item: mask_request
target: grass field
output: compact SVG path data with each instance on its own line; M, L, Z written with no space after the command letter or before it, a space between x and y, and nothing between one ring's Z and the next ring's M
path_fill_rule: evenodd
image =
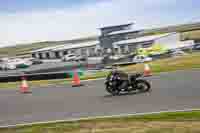
M146 115L137 116L133 116L109 118L100 118L96 119L84 120L57 123L45 124L27 126L23 126L14 128L10 128L0 129L0 133L199 133L200 131L200 111L191 111L189 112L177 112L165 113Z
M153 74L158 74L161 72L167 72L179 70L186 70L196 68L200 68L200 53L192 53L194 54L190 54L178 57L164 59L153 61L149 63L148 63L151 69ZM28 82L30 87L44 87L54 85L63 85L71 83L72 79L60 79L58 80L50 80L34 81L30 81ZM128 73L143 72L144 70L144 65L143 63L141 64L131 65L124 67L120 68L123 70ZM89 75L85 75L80 77L81 80L93 79L100 78L105 78L108 73L109 72L100 71L95 74ZM11 82L9 83L0 83L0 88L3 89L10 88L14 88L19 87L20 83L21 82Z

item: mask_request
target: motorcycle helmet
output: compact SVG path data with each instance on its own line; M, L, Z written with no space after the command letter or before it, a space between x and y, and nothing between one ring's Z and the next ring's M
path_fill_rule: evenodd
M112 71L115 72L118 70L118 67L115 65L112 66Z

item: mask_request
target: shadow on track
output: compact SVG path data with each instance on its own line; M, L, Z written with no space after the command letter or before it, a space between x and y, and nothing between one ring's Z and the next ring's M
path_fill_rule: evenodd
M148 91L135 91L131 92L121 93L118 95L114 96L110 94L111 95L107 95L103 96L106 98L115 97L127 96L132 95L142 94L149 93L147 94L151 93L152 90L151 89Z

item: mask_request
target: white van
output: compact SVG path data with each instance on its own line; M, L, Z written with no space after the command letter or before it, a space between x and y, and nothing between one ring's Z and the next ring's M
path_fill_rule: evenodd
M153 58L142 55L138 55L134 57L132 62L135 63L140 63L152 61L152 59Z
M1 60L0 65L1 70L12 70L16 69L16 65L9 60Z

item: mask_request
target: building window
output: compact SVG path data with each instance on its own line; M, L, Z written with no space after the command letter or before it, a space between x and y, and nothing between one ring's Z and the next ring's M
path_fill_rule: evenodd
M132 52L136 52L134 51L138 48L137 47L136 45L129 45L129 51Z
M89 51L89 55L91 56L95 56L95 48L90 48Z
M68 51L65 51L63 52L65 56L66 55L68 54Z
M129 46L127 44L125 47L125 53L128 54L129 52Z
M42 59L43 57L42 58L42 53L39 53L39 58Z
M87 50L85 49L81 49L81 55L87 55Z
M32 55L33 58L36 58L36 54L34 52Z
M49 51L48 53L47 51L46 56L49 60L50 56Z
M125 47L124 46L120 46L121 52L121 53L125 53Z
M107 53L107 49L109 48L104 48L104 51L102 52Z
M75 49L72 49L71 52L71 54L75 54Z
M98 49L97 52L97 56L101 56L102 51L100 50L102 49Z
M59 52L57 50L55 53L55 57L58 58L59 58Z
M119 52L118 48L114 48L114 52L115 54L119 54Z

